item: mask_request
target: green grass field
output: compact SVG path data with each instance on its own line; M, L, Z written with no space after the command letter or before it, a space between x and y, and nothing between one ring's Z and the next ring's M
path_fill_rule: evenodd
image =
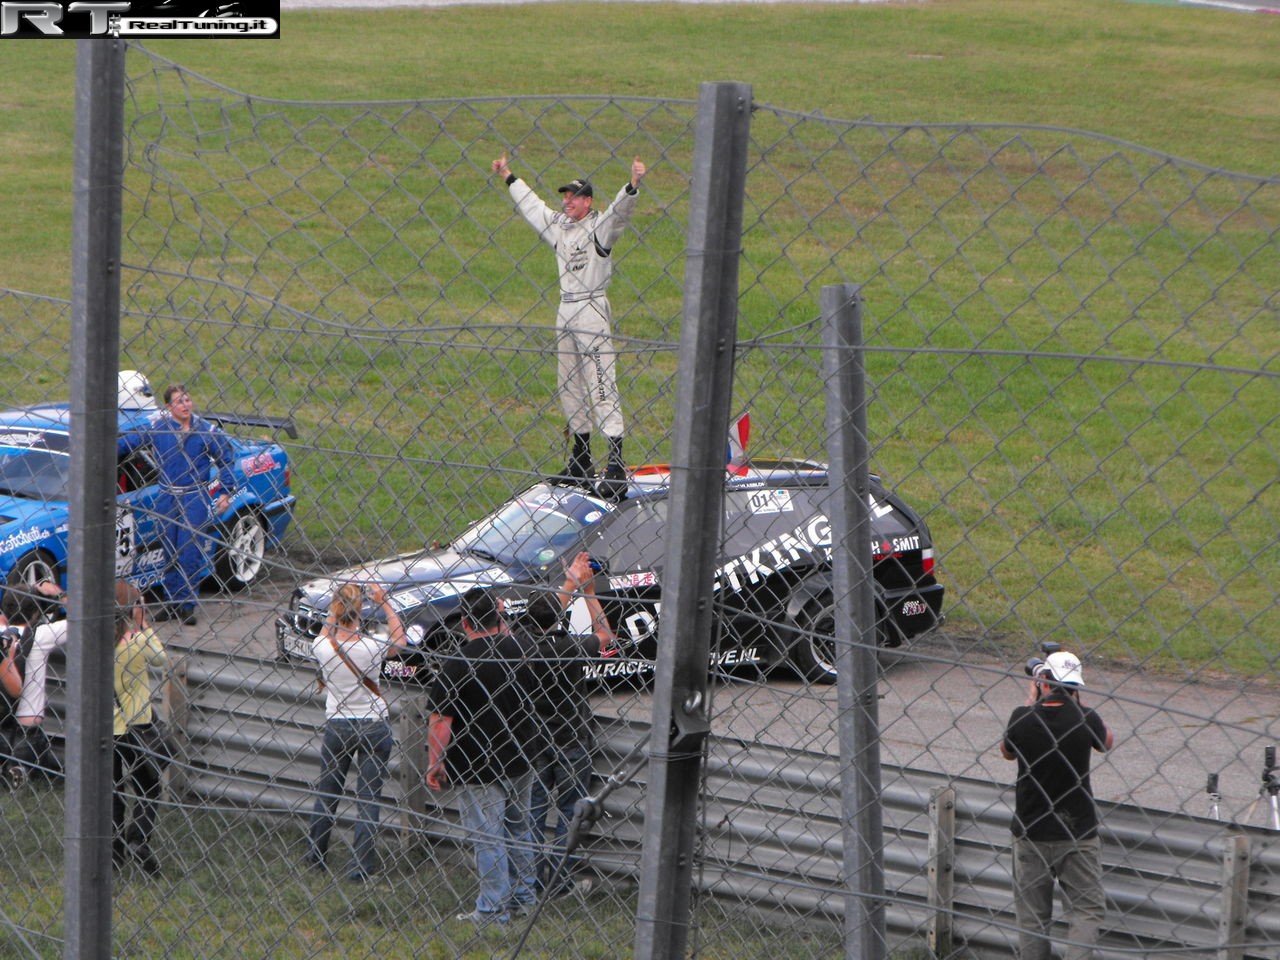
M890 122L989 122L1056 125L1107 134L1213 166L1262 175L1279 174L1280 115L1274 92L1280 84L1280 25L1275 18L1203 9L1102 0L1064 4L1049 0L935 0L925 3L690 6L655 4L535 4L524 6L285 12L280 42L167 41L154 44L158 52L233 89L294 100L408 99L521 94L607 94L695 98L700 81L731 80L751 83L758 101L794 110ZM5 146L0 162L6 213L0 232L0 285L63 297L68 295L75 42L8 42L0 59L0 128Z

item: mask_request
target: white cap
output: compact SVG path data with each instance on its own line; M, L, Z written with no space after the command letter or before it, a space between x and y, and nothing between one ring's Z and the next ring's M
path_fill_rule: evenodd
M146 377L136 370L121 370L118 375L118 393L117 404L119 409L140 409L155 408L155 403L151 387Z
M1044 671L1050 678L1058 683L1077 686L1084 686L1082 666L1081 662L1077 656L1067 651L1060 651L1051 654L1046 658Z

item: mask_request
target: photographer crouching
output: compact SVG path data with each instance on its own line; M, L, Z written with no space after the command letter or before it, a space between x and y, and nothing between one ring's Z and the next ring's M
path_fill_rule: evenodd
M1015 814L1013 822L1014 888L1015 911L1020 929L1017 956L1022 960L1049 960L1055 877L1062 889L1068 932L1066 960L1091 960L1105 910L1101 873L1098 816L1090 782L1091 752L1111 750L1115 739L1095 710L1081 705L1078 691L1084 686L1081 660L1055 643L1044 643L1045 659L1033 658L1025 667L1032 680L1028 703L1013 709L1000 747L1003 758L1017 761Z

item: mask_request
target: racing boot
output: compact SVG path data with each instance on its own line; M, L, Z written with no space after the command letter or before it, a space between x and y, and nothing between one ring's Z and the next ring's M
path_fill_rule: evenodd
M563 471L551 479L556 482L580 486L585 486L589 480L591 469L590 433L573 433L573 444L569 459Z
M597 484L597 492L606 499L616 502L621 501L625 496L627 485L626 471L623 462L622 448L623 438L619 437L608 437L609 451L606 469L601 480Z

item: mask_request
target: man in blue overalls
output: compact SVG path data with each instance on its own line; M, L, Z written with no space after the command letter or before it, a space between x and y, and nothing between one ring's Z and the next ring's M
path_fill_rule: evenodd
M221 486L213 516L226 511L234 494L233 451L229 438L216 426L194 415L191 397L183 384L172 384L163 393L165 408L154 416L147 427L122 435L118 441L118 456L126 456L142 446L150 446L158 464L161 493L155 504L166 562L162 585L168 605L157 613L154 620L178 619L188 626L197 623L196 603L199 574L206 562L204 538L211 515L208 490L210 467L217 469Z

